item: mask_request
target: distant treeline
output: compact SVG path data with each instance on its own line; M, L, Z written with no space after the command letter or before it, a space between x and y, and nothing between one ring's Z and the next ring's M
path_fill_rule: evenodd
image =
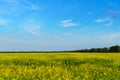
M103 53L110 52L120 52L120 46L118 45L114 46L112 46L108 48L107 47L101 48L95 48L87 49L75 50L72 52L105 52Z
M0 51L0 53L55 53L60 52L58 53L62 52L60 53L65 52L92 52L90 53L97 52L107 53L110 52L120 52L120 46L118 45L114 46L112 46L108 48L106 47L102 48L98 48L84 49L77 50L63 51Z

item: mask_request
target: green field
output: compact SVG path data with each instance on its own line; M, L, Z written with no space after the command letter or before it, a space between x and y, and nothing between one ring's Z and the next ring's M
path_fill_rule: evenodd
M120 80L120 54L116 53L77 53L13 53L0 53L0 80Z

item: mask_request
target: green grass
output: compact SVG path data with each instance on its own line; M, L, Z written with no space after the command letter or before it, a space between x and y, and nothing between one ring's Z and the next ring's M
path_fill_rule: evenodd
M0 80L120 80L120 54L116 53L77 53L18 53L14 54L10 53L0 53Z

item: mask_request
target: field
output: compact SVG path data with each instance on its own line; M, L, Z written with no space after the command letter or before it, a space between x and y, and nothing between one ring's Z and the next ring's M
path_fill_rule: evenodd
M0 80L120 80L120 54L116 53L77 53L0 53Z

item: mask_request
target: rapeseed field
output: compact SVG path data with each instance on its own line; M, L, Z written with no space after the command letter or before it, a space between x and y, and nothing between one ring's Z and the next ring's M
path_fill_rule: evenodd
M0 53L0 80L120 80L120 54L116 53Z

